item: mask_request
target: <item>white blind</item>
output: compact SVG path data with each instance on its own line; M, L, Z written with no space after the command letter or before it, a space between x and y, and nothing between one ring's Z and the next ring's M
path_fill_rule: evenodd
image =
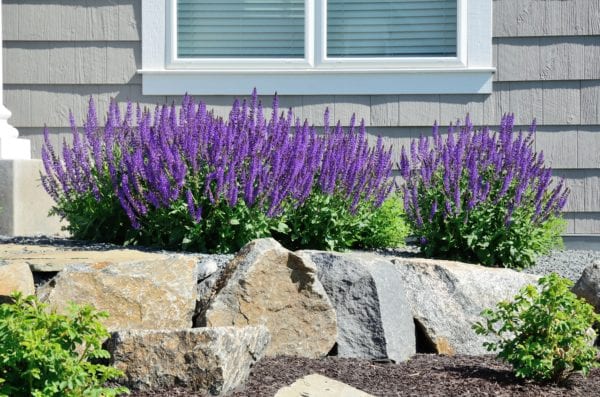
M178 56L184 58L200 58L204 57L219 58L227 57L240 58L254 57L267 58L304 58L304 0L178 0L177 7Z
M377 0L373 1L359 0L327 0L327 52L329 57L377 57L388 56L392 57L405 56L456 56L457 18L457 0Z

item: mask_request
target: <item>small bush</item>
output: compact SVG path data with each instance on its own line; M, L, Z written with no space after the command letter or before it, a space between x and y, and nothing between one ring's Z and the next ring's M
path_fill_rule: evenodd
M315 128L294 119L292 111L279 114L278 99L274 98L272 117L267 121L255 91L249 103L236 101L227 120L214 117L202 103L197 104L186 95L178 113L175 106L157 107L154 114L129 105L123 115L115 102L111 103L104 128L99 128L94 104L92 100L82 135L71 116L73 144L63 143L62 155L58 155L50 143L47 131L42 154L45 170L42 179L44 187L56 202L53 212L66 218L74 238L123 244L137 244L206 252L234 252L253 239L275 235L291 247L340 249L376 243L362 240L378 218L372 216L391 192L391 149L385 149L380 138L373 148L368 145L364 123L357 128L353 118L347 130L340 126L330 127L326 111L324 134L318 134Z
M109 353L101 348L101 343L110 335L98 320L107 317L106 313L96 311L90 306L72 306L70 314L65 316L50 312L44 304L40 304L34 296L24 297L18 293L12 296L14 303L0 305L0 396L12 397L27 396L43 397L60 396L115 396L128 392L125 387L109 388L103 385L109 380L123 375L117 368L91 363L90 360L109 358Z
M497 335L501 340L496 343L487 342L483 344L490 351L499 351L498 357L513 365L516 376L541 381L562 382L575 372L580 371L586 377L590 369L599 365L596 360L597 350L593 345L595 333L591 327L600 320L600 316L594 313L593 307L577 297L570 290L572 282L553 273L540 279L539 285L541 292L533 285L526 286L514 298L512 302L500 302L496 311L487 308L482 313L486 323L477 322L473 327L476 333L483 335Z
M403 246L407 237L410 233L403 206L403 201L398 195L392 195L383 202L382 206L373 211L366 211L366 215L365 226L361 229L360 247L365 248L377 248L384 247L393 248Z
M562 244L561 235L565 225L560 216L569 192L564 186L564 180L552 187L552 170L544 166L543 153L536 154L532 149L535 121L527 135L513 132L513 116L503 116L498 134L492 133L488 127L475 131L467 116L465 126L450 126L446 140L439 135L437 124L433 130L433 140L423 137L412 141L409 155L403 149L401 154L400 173L405 183L403 187L405 208L408 220L420 241L424 255L480 263L484 265L523 268L533 264L536 256Z

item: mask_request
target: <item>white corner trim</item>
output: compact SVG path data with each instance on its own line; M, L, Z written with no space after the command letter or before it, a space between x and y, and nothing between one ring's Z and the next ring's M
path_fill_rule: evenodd
M29 139L14 137L0 136L0 160L31 160L31 144Z
M167 41L166 28L167 24L166 3L167 0L142 0L142 64L144 68L165 68L166 60L166 45Z
M245 95L255 87L262 92L276 92L288 95L344 94L348 95L369 94L460 94L491 93L494 70L492 56L492 0L458 0L458 19L457 56L453 58L429 58L327 59L323 52L323 20L315 10L324 10L326 0L305 0L307 13L305 43L306 53L304 59L292 60L231 59L185 60L177 59L174 48L176 44L175 11L176 0L142 0L142 69L138 71L143 77L143 95L180 95L184 93L199 95Z

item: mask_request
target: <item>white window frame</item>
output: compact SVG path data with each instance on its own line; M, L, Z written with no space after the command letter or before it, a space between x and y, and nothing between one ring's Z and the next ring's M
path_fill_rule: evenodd
M177 0L142 0L142 69L137 72L142 74L143 94L148 95L179 95L183 93L207 95L246 95L255 87L262 93L277 92L282 95L443 94L458 94L491 93L494 69L492 55L492 0L458 0L457 21L457 55L453 57L422 57L332 58L327 56L327 14L326 0L305 0L305 51L304 58L265 59L261 58L214 58L192 59L177 57Z

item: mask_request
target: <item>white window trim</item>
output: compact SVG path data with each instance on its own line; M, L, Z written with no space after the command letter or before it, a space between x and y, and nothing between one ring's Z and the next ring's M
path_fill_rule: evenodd
M177 58L176 0L142 0L142 69L138 71L143 77L143 94L148 95L179 95L183 93L210 95L246 95L255 87L262 93L278 92L283 95L314 95L335 94L339 95L382 94L448 94L491 93L494 70L492 56L492 0L458 0L458 16L457 57L438 58L328 58L326 54L326 0L305 0L305 55L303 59L184 59Z

